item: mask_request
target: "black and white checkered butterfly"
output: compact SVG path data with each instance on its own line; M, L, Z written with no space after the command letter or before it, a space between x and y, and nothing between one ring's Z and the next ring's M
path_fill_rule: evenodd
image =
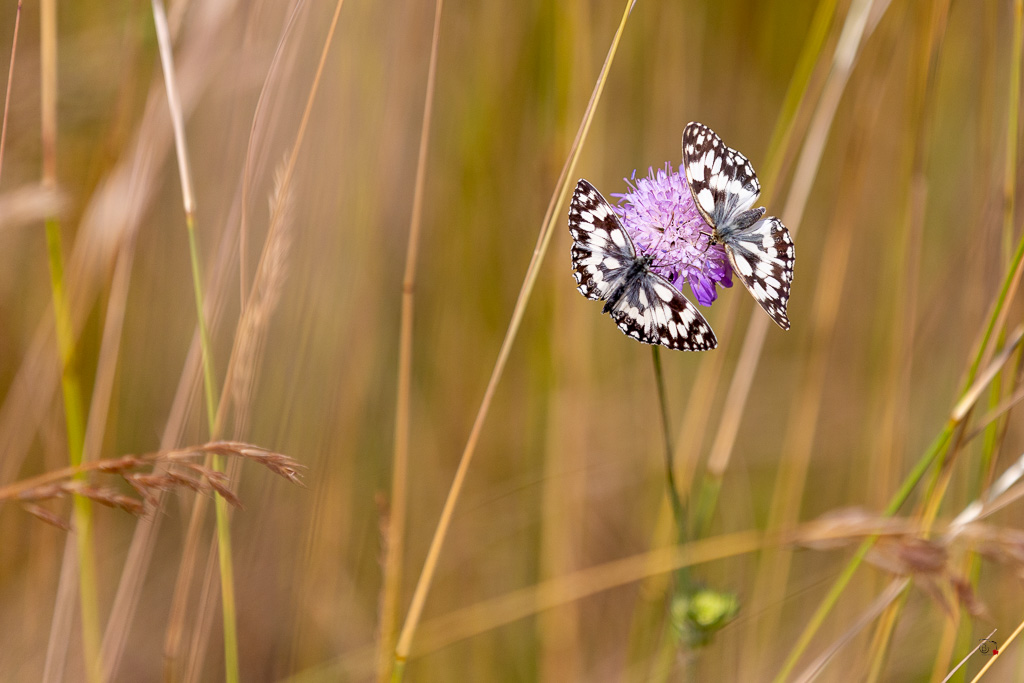
M610 204L588 181L581 179L577 185L570 208L569 227L574 243L571 249L572 265L579 292L589 299L606 301L603 312L608 313L625 334L644 343L662 345L675 350L701 351L716 348L717 341L713 331L701 314L669 281L650 270L654 257L650 255L638 256L634 244Z
M751 208L759 196L760 186L752 165L746 157L723 143L720 137L704 124L691 122L684 129L682 140L683 162L687 179L697 208L713 231L711 240L724 246L733 269L757 302L782 329L790 329L787 313L795 256L795 249L788 231L779 219L772 216L764 217L765 207Z

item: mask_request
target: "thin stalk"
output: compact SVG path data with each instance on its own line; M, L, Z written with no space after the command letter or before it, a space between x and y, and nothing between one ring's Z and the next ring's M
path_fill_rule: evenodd
M8 79L4 104L2 127L0 127L0 170L2 170L4 155L10 99L12 90L13 77L15 62L17 42L19 31L22 0L18 0L12 40L12 45Z
M64 284L64 265L61 243L60 224L55 216L45 220L45 228L56 334L62 370L61 378L70 465L75 467L82 463L84 449L85 415L81 378L75 366L75 341L70 309ZM92 506L87 498L76 495L72 498L77 548L83 647L87 681L99 681L101 668L99 652L101 634L96 583ZM40 7L41 106L43 163L43 186L52 191L57 187L57 9L55 0L42 0Z
M412 205L405 268L403 279L397 390L395 417L390 508L385 539L386 551L383 572L383 592L378 639L378 682L383 683L390 677L399 615L399 600L401 592L408 500L407 491L413 326L417 259L422 220L422 210L433 103L435 88L439 37L443 0L437 0L436 4Z
M1022 59L1024 55L1024 0L1015 0L1013 7L1013 38L1010 68L1006 152L1004 171L1002 231L1003 252L1007 257L1011 251L1014 218L1015 212L1016 176Z
M586 139L612 63L629 15L635 0L627 0L619 25L613 39L579 129L548 206L541 231L522 286L504 339L447 497L413 595L409 610L395 649L395 661L391 681L400 681L422 613L427 594L432 583L439 556L451 522L452 516L474 454L481 430L516 336L556 224L561 218L557 210L570 188L571 179L583 143Z
M1009 74L1007 109L1006 147L1002 196L1002 240L1004 259L1012 259L1011 251L1016 195L1016 169L1018 161L1018 138L1022 60L1024 60L1024 0L1015 0L1013 6L1013 33ZM1001 432L999 420L993 421L984 431L985 436L978 468L978 488L984 488L991 477L1000 433L1005 434L1006 418L1001 421L1004 428ZM942 644L947 647L940 647L933 672L933 680L940 674L940 663L950 658L958 627L956 620L950 619L947 623ZM965 575L972 586L976 585L980 571L980 564L972 551L965 560L966 569ZM964 641L971 636L972 620L968 614L959 625L959 639ZM996 408L999 403L1000 386L994 383L990 395L990 408ZM1013 383L1012 379L1006 383L1012 393Z
M685 543L687 532L687 524L683 505L674 476L673 449L669 413L659 347L655 344L651 349L658 399L660 410L665 451L666 485L675 523L677 544ZM665 681L672 670L672 663L679 644L678 632L672 623L664 623L661 640L650 680L655 681ZM666 594L669 609L677 596L690 594L691 590L687 568L679 568L674 574L676 580L674 588Z
M876 475L871 487L883 493L890 490L897 476L896 467L905 460L905 429L912 363L922 240L928 187L927 178L928 154L936 104L936 75L948 18L949 2L940 0L929 7L918 6L919 45L914 87L910 88L910 128L915 131L910 165L907 170L906 203L894 261L895 271L903 280L896 300L891 329L891 343L884 396L884 409L878 426L872 428L878 433L868 469ZM869 657L870 666L867 681L875 683L882 674L892 637L907 597L905 592L900 600L894 601L876 627ZM943 468L934 469L936 476Z
M192 578L192 571L199 542L200 522L204 499L196 496L185 543L186 555L182 561L177 581L165 646L165 656L174 660L178 658L181 641L184 605ZM281 174L277 193L285 197L290 190L298 158L308 127L314 102L321 83L328 52L335 34L344 0L337 0L305 106L287 162ZM211 432L221 434L238 357L238 347L241 342L241 330L245 320L244 314L236 327L233 350L230 355L220 399L214 404L217 408ZM269 248L276 240L275 233L282 229L282 212L285 202L275 202L270 217L270 226L256 270L256 275L250 289L247 306L251 307L257 289L265 284L262 275L267 267ZM197 656L193 670L199 666ZM204 600L202 609L208 609ZM173 661L167 666L174 667Z
M883 513L885 517L893 516L903 505L929 468L946 453L946 447L957 429L969 413L970 408L987 382L980 382L978 387L974 381L982 356L986 354L987 341L998 320L1003 318L1010 290L1019 281L1024 264L1024 236L1022 236L986 325L984 333L968 372L966 381L958 402L945 425L913 468ZM785 680L839 598L858 567L877 538L873 536L864 541L828 593L805 627L774 680L780 682Z
M876 1L884 7L889 0L854 0L848 12L833 55L831 66L818 106L813 115L797 165L791 191L782 212L792 236L796 237L824 151L830 130L854 65L868 31L868 20ZM747 330L725 402L730 408L723 413L708 459L707 467L697 498L694 525L698 534L706 534L717 505L722 480L730 462L743 413L760 357L768 327L768 318L760 311L754 310Z
M790 140L798 111L805 98L812 74L818 64L823 47L836 12L837 0L820 0L817 7L787 90L784 100L765 155L766 162L764 172L765 185L771 187L775 185L779 178L785 156L783 152L789 148Z
M669 413L659 350L659 346L654 345L651 349L658 398L660 409L665 452L666 484L677 528L677 538L679 543L685 542L686 524L684 509L675 480L673 457L673 449Z
M1024 621L1022 621L1011 634L1000 649L1000 653L989 658L976 676L972 679L971 683L977 683L987 672L999 657L1003 655L1010 645L1024 629Z
M195 207L180 98L178 92L172 54L170 33L162 0L152 0L153 13L175 142L187 233L201 349L206 410L210 437L215 440L215 423L218 406L212 350L204 314L204 293L194 218ZM225 679L229 683L237 683L239 675L237 624L228 502L218 494L215 498L215 510L221 585ZM224 457L215 453L210 461L214 470L224 472Z

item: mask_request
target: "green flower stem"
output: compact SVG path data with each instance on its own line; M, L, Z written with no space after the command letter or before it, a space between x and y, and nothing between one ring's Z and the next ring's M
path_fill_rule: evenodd
M665 456L666 484L676 526L676 537L679 544L685 543L687 528L684 509L674 476L673 450L667 402L659 346L655 345L651 349L664 438ZM664 626L655 666L651 672L651 682L656 683L666 680L673 668L672 663L680 642L679 633L669 619ZM689 574L687 568L681 568L675 572L675 587L668 596L671 605L679 594L688 595L690 591Z
M677 542L681 544L686 541L686 522L684 514L684 507L675 481L673 457L674 452L670 428L669 414L665 389L659 346L654 345L651 350L661 416L665 449L665 458L666 478L668 493L677 527Z

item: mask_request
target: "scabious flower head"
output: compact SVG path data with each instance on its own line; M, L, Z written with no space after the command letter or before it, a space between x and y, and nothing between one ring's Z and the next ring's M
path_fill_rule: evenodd
M671 282L679 290L687 282L700 305L709 306L717 297L716 286L732 287L731 270L723 245L710 243L711 229L697 210L684 173L680 170L674 172L669 162L664 169L650 170L648 176L637 179L635 170L631 179L625 179L631 188L630 192L611 195L619 198L619 206L615 207L627 232L633 241L639 255L653 255L651 270Z

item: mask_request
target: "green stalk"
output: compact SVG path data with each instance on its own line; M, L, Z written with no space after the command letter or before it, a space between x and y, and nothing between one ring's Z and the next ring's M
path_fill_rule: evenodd
M1016 177L1022 58L1024 58L1024 0L1015 0L1013 7L1014 22L1008 91L1007 143L1004 169L1002 239L1004 258L1010 259L1015 208L1016 186ZM992 475L991 469L1000 440L1000 434L1005 434L1004 427L1009 423L1005 417L992 423L985 429L977 480L971 498L977 497L986 486ZM980 562L973 552L968 556L966 576L971 586L976 586L980 573ZM969 614L965 614L959 629L958 641L964 643L969 642L973 626L973 620ZM990 408L998 405L1001 392L1000 378L996 378L990 391ZM1011 394L1014 386L1015 371L1007 383ZM965 672L960 672L957 680L963 680ZM1000 342L1005 335L1004 329Z
M220 578L222 593L222 608L225 666L225 680L234 683L239 682L239 670L236 605L233 576L233 560L230 531L229 507L224 497L218 494L215 498L215 510ZM215 384L215 373L210 342L203 309L205 299L193 216L187 213L186 218L193 284L196 302L208 423L211 439L219 438L216 417L218 410L218 402ZM218 472L225 472L224 455L212 454L212 468Z
M780 682L786 679L848 584L856 570L878 537L873 536L864 541L807 624L774 680ZM969 411L957 409L949 419L941 432L933 441L906 479L883 513L883 517L892 517L900 509L929 468L946 453L946 448L955 432ZM992 334L1007 305L1010 292L1019 281L1024 263L1024 236L1021 237L984 332L982 341L970 366L960 397L964 397L971 388Z
M85 413L81 379L74 365L75 341L72 321L64 284L64 271L59 220L50 216L45 222L45 228L56 336L62 369L61 380L70 464L75 467L81 464L84 451ZM92 506L89 499L76 495L72 497L77 550L83 647L87 681L101 681L100 633L94 550ZM42 165L42 184L48 188L55 188L57 184L57 11L56 0L41 0L40 5L40 74ZM79 481L84 481L84 475L74 477Z
M56 334L62 369L61 377L70 465L76 467L83 463L85 414L81 379L74 365L75 342L64 283L64 273L59 222L54 217L45 220L45 226ZM88 681L100 681L100 633L93 536L93 521L91 500L74 494L73 505L77 550L79 557L79 580L83 646ZM84 473L74 476L75 481L85 481L86 477Z
M219 405L211 347L203 311L205 301L194 221L194 198L186 145L181 104L177 88L170 34L165 10L162 0L151 0L153 15L175 142L188 240L199 331L208 424L211 439L218 438L219 428L216 417ZM222 605L225 671L225 680L229 683L237 683L239 679L237 628L229 513L227 502L221 495L215 495L215 506ZM211 459L212 468L219 473L224 471L224 456L214 454Z
M665 449L665 463L667 488L677 527L677 540L681 545L686 539L686 523L684 513L684 509L675 480L673 457L674 453L670 428L669 415L659 348L656 344L651 350L660 409Z
M659 348L656 344L651 350L663 431L665 455L666 484L676 526L677 543L684 544L687 533L687 525L683 505L679 495L674 473L673 450L669 418L669 413ZM651 677L652 681L665 681L672 670L674 655L679 645L679 635L671 620L664 626L662 636ZM690 591L687 568L681 568L675 572L675 585L666 596L669 600L669 608L679 594L689 595Z

